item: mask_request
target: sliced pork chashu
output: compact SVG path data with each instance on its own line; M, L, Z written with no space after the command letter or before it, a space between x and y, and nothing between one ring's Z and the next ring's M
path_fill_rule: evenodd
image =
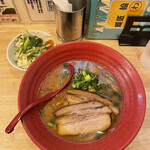
M89 92L81 90L77 90L73 89L75 90L68 90L67 92L66 99L69 103L70 104L80 103L92 100L96 100L101 102L106 105L117 115L119 114L119 110L115 107L114 107L112 103L109 99L105 98L102 97L94 93Z
M103 114L99 115L96 115L92 116L86 115L83 117L84 116L79 116L78 118L75 116L69 116L72 117L70 121L72 122L65 122L67 123L62 122L59 122L58 125L58 134L61 135L72 135L87 134L92 133L96 131L100 131L102 132L108 129L111 125L111 118L109 114Z
M101 103L102 102L97 101L93 100L95 101L89 101L81 103L74 104L67 106L62 107L55 112L54 113L55 116L57 117L76 114L77 115L93 114L108 113L112 113L112 112L108 107Z
M95 131L100 131L102 132L109 128L111 124L111 119L110 114L113 112L109 109L110 108L99 101L93 100L85 102L74 104L66 106L64 106L60 108L56 111L54 112L54 116L57 118L55 119L58 129L58 134L63 135L72 135L87 134L91 133Z
M88 101L88 99L84 100L86 99L81 97L81 96L69 94L67 94L66 93L65 98L69 104L81 103L87 101Z
M75 90L68 90L67 93L72 95L77 96L84 101L91 100L97 100L107 105L111 105L113 103L111 101L105 98L99 96L99 95L89 92L81 90L77 90L73 89Z

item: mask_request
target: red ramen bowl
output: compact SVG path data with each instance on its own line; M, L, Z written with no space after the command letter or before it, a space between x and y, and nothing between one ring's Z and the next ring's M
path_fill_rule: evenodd
M54 68L65 62L73 60L85 60L93 62L105 67L117 80L120 84L122 90L123 98L123 108L121 116L114 129L99 140L87 143L75 143L66 141L54 135L45 125L42 121L38 107L38 106L33 109L25 115L22 119L22 123L25 130L30 137L33 141L40 149L63 150L110 150L114 150L123 149L131 142L138 132L142 124L144 118L145 112L145 93L143 85L141 80L137 72L130 62L124 57L119 53L107 46L92 42L83 42L72 42L59 45L46 52L36 59L31 65L28 69L23 78L20 88L19 93L18 99L19 110L23 109L29 103L38 98L38 91L41 83L45 76L49 72Z

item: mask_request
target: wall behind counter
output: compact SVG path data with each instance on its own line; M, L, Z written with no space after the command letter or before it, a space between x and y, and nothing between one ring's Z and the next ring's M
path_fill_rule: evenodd
M39 0L35 1L31 0L4 0L1 2L0 0L0 5L2 9L0 11L0 23L10 23L14 22L27 23L35 23L35 22L39 23L43 22L44 23L53 22L55 21L55 17L53 9L53 5L52 0ZM87 0L86 16L86 20L88 20L90 12L90 8L91 0Z

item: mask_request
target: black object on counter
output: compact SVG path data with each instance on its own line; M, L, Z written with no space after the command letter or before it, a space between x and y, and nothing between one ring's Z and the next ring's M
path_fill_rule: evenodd
M150 39L150 16L129 16L127 19L126 25L125 26L120 36L119 43L120 46L145 46L147 44Z

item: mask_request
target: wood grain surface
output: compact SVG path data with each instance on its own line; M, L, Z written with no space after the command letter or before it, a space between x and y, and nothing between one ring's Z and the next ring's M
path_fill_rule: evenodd
M60 45L61 42L58 41L56 34L56 29L54 23L47 23L45 24L0 24L0 150L37 150L39 149L32 141L28 136L25 131L20 121L16 127L15 126L15 131L10 134L5 134L5 129L8 124L17 113L18 111L17 100L19 87L24 73L23 71L20 71L12 67L9 63L7 59L6 54L7 47L9 43L13 38L15 36L26 30L26 29L31 30L39 30L44 31L52 35ZM140 76L143 82L146 94L146 112L143 124L140 130L134 140L124 149L129 150L150 150L150 70L144 68L139 59L145 47L141 47L119 46L118 40L88 40L84 37L83 41L91 41L100 43L108 46L114 49L120 53L128 59L136 69Z

